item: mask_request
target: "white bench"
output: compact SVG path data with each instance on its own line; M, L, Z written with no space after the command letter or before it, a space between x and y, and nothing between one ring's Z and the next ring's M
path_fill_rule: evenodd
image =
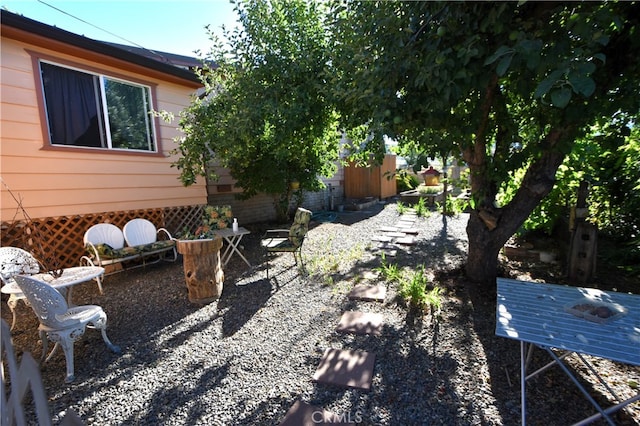
M156 229L155 225L146 219L138 218L130 221L124 226L123 230L112 224L102 223L91 226L85 233L83 240L87 255L82 256L80 261L81 265L107 267L105 266L120 264L121 269L116 269L105 274L113 273L134 267L138 267L164 260L173 261L177 260L176 242L165 228ZM98 286L101 294L103 292L100 278L98 278ZM164 257L168 252L172 252L172 257L168 259ZM129 262L134 262L133 266L128 265ZM149 263L149 258L156 258Z

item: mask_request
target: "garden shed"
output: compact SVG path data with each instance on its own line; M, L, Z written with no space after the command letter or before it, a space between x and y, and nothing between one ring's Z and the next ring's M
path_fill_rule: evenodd
M372 163L366 167L357 166L352 162L344 170L345 197L357 199L371 197L383 199L396 195L397 191L395 177L394 178L396 160L396 156L392 154L386 154L381 165L376 165Z

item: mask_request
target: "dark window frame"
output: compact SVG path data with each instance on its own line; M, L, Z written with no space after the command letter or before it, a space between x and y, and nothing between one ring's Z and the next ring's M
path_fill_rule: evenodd
M43 150L57 150L78 152L85 151L95 153L129 155L150 156L164 156L158 118L150 115L148 129L152 132L155 150L147 150L105 147L78 146L52 143L49 128L49 120L45 98L40 64L44 63L73 70L100 78L106 78L116 82L123 82L133 86L141 86L147 88L150 99L149 103L150 109L157 112L157 84L130 76L104 70L88 65L77 63L37 52L27 51L31 56L41 123L43 138ZM101 100L101 104L103 107L105 101Z

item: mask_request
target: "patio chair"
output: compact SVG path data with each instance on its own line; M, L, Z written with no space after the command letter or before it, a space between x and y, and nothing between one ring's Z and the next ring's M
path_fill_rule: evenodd
M3 286L12 283L15 275L29 275L38 273L40 270L38 261L28 251L15 247L0 247L0 277ZM11 294L7 302L13 317L11 327L12 331L16 323L16 311L18 300L25 300L22 295Z
M58 347L62 346L66 361L66 375L65 382L69 383L74 380L74 342L83 335L87 327L95 328L100 330L104 341L109 349L115 353L120 353L120 348L112 344L106 334L107 316L101 307L96 305L88 305L69 307L64 297L54 288L48 284L30 277L17 275L14 279L29 302L40 323L38 330L42 344L42 357L41 362L46 362L52 358ZM56 342L51 352L47 357L48 341Z
M302 246L306 235L308 231L308 226L313 212L303 208L298 208L296 212L292 226L288 229L277 229L267 230L262 239L261 244L266 249L267 259L267 280L269 277L269 260L270 256L280 253L287 252L292 253L294 257L295 266L297 266L299 256L302 268L304 268L301 253Z
M171 251L173 256L171 261L177 260L177 253L175 241L167 229L163 228L156 229L155 225L149 220L141 218L136 218L127 222L123 228L124 239L129 247L138 247L142 252L157 253L163 256L166 251ZM159 241L158 237L164 234L164 239Z

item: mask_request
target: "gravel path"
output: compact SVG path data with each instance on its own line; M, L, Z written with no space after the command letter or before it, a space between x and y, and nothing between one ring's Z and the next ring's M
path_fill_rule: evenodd
M313 222L303 252L309 276L300 276L295 268L284 269L293 263L289 254L274 261L276 276L267 281L258 240L265 226L247 226L253 232L243 240L246 255L256 267L251 270L237 257L227 267L223 294L219 301L200 307L188 302L181 263L154 265L106 277L103 296L91 282L73 290L76 304L100 304L109 316L109 338L124 350L120 356L108 352L98 333L89 330L75 346L75 383L64 384L64 357L61 352L43 367L42 374L54 420L58 424L68 406L78 413L87 425L276 425L297 399L339 414L343 420L370 425L519 425L519 344L494 336L494 295L478 295L459 273L466 251L466 215L444 219L436 214L417 220L418 242L386 260L402 267L422 265L445 290L440 321L430 316L415 319L399 301L395 287L390 286L384 303L349 301L345 295L357 283L377 280L369 273L380 265L379 248L372 238L380 227L395 225L400 218L394 205L380 205L366 211L341 213L334 222ZM528 387L530 424L569 424L594 411L580 394L567 386L562 373L550 371ZM326 348L366 351L377 355L371 391L348 389L314 383L311 379ZM359 336L336 333L335 326L346 309L383 313L384 325L380 336ZM37 322L30 309L20 304L17 328L12 333L17 352L30 351L38 357ZM640 382L640 370L605 361L597 361L620 396L633 396L632 381ZM618 416L619 424L638 424L640 417L639 404ZM585 377L592 394L599 400L605 398L600 385ZM6 304L2 302L2 319L11 320Z

